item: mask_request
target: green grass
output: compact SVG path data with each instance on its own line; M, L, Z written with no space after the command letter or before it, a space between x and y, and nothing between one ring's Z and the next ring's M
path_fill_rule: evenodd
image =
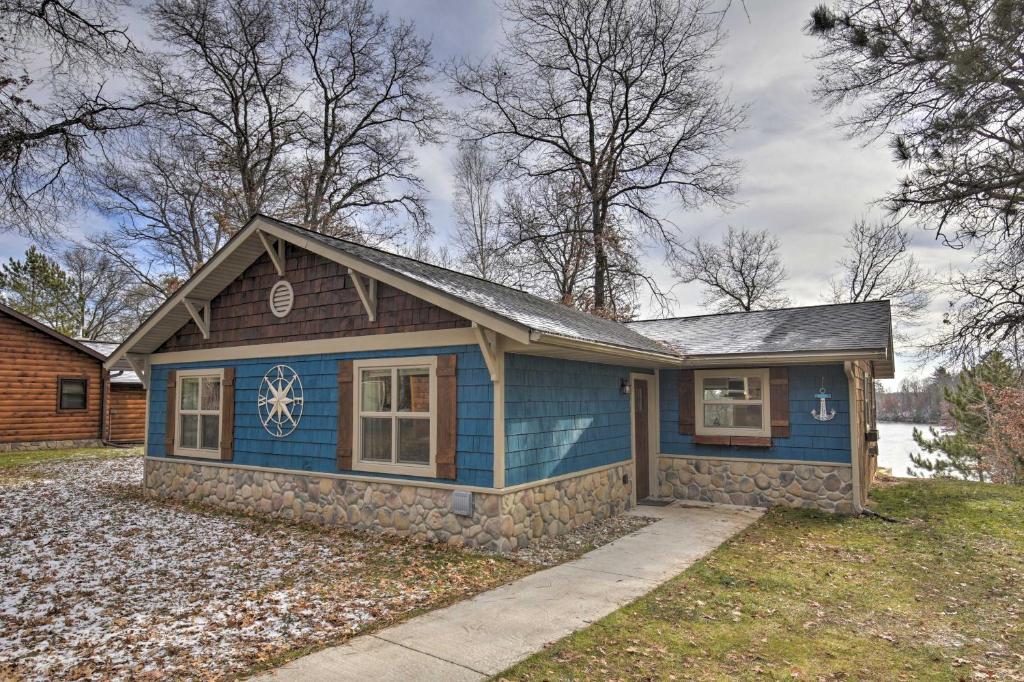
M873 509L902 520L895 524L868 518L845 518L804 511L775 509L730 542L650 594L500 675L508 680L794 680L923 680L1024 679L1024 489L951 481L911 481L878 488L872 493Z
M0 453L0 472L8 470L61 460L104 459L108 458L129 456L141 454L141 447L133 448L79 448L48 450L36 450Z

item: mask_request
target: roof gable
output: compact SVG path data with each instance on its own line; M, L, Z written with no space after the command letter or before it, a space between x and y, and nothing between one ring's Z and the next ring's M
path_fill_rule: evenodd
M521 343L528 344L534 332L591 344L656 355L664 359L675 356L660 344L624 326L524 292L401 256L317 233L258 214L210 259L207 263L141 325L108 360L110 367L128 352L152 353L191 319L183 299L206 302L217 296L266 251L259 234L281 239L432 303Z
M470 326L470 321L383 283L377 289L377 307L374 321L367 316L346 268L320 255L290 244L285 253L285 278L292 288L294 298L291 312L283 318L273 314L268 303L272 286L281 279L267 254L262 255L210 301L209 334L205 339L195 320L190 319L159 347L158 352L172 352L293 341L417 331L433 331Z
M6 305L0 303L0 312L73 348L102 362L107 357L100 352L91 348L84 344L55 330L41 322Z

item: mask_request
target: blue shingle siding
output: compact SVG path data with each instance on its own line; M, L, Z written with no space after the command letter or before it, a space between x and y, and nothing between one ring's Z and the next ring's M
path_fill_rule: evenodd
M457 484L487 487L493 486L493 410L492 385L478 346L457 346L453 347L263 358L243 360L154 365L151 381L148 455L164 456L166 393L167 370L233 366L236 370L235 389L234 464L324 472L337 472L336 462L338 395L337 386L338 362L342 359L385 358L428 355L457 354ZM259 386L265 373L278 363L288 365L298 373L302 382L305 399L301 421L294 432L283 438L272 437L261 425L256 406Z
M695 445L691 436L679 434L678 370L662 370L660 377L660 436L662 453L714 457L742 457L746 458L835 462L851 462L848 384L842 365L807 365L789 367L790 438L772 438L772 448L753 448ZM828 402L828 409L836 409L836 415L832 421L820 422L811 417L811 409L818 409L818 400L814 397L824 380L825 386L833 397Z
M533 356L507 354L505 368L506 397L505 401L506 485L516 485L630 459L630 399L620 391L620 380L629 377L630 368Z

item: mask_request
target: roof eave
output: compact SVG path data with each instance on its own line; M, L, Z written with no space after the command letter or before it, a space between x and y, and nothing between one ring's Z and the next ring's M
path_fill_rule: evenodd
M886 349L847 349L832 351L789 351L765 353L741 353L702 355L684 355L683 366L695 368L717 366L761 365L816 364L854 360L886 361L889 357Z
M615 357L674 367L678 367L681 360L680 356L667 351L662 353L569 337L544 332L534 331L531 335L531 339L538 344L581 350L589 350Z

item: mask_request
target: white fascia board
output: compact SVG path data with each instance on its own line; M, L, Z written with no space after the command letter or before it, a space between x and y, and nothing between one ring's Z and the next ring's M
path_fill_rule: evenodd
M111 368L143 338L170 310L179 305L204 281L206 276L217 268L226 260L259 229L259 220L254 220L241 230L219 251L171 296L111 354L104 364L107 369Z
M598 342L590 341L535 331L531 336L534 343L566 348L585 350L607 355L619 360L625 359L642 363L646 365L653 364L664 367L679 367L682 358L670 353L659 353L629 348Z
M768 365L773 366L783 365L840 363L851 360L872 360L885 359L886 355L885 351L854 350L848 351L804 352L748 354L724 354L701 356L685 356L682 361L682 367L687 368L712 367L747 367Z

